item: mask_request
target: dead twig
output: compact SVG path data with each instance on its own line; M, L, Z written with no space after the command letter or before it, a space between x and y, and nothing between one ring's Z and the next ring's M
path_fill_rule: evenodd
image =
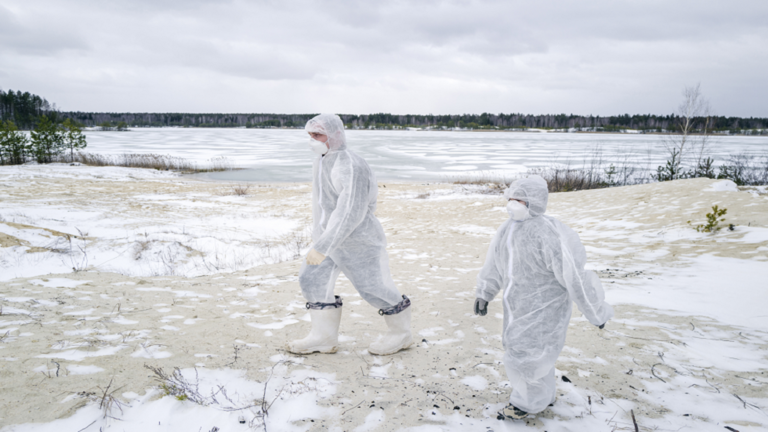
M361 402L354 406L346 410L341 414L342 416L348 412L349 411L353 409L358 407L366 401L364 400L361 401Z
M655 370L655 366L661 365L661 363L655 363L651 368L652 375L656 378L665 383L667 382L657 375L656 374Z
M746 402L745 400L738 395L734 394L731 394L735 397L741 402L742 402L744 408L746 409L748 406L756 409L762 411L761 408L756 405Z
M234 358L232 362L226 364L225 366L230 366L235 364L238 360L239 352L242 347L237 345L233 344L234 352Z
M95 423L96 421L95 419L94 421L90 423L90 424L83 428L78 431L79 432L81 432L85 430Z
M635 418L634 411L632 410L629 412L631 413L632 421L634 426L635 432L639 432L639 428L637 422Z
M124 387L120 387L109 392L110 387L111 388L114 378L112 378L107 387L103 391L102 397L100 399L99 407L104 413L104 418L110 417L115 418L110 416L109 415L115 405L118 408L122 415L122 403L118 399L114 397L114 393L118 391ZM102 390L99 386L98 388Z

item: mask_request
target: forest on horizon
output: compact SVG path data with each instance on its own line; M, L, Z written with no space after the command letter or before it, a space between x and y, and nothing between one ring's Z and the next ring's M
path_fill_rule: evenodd
M302 128L305 122L317 114L291 114L249 113L235 114L213 113L120 113L61 111L43 97L27 92L0 89L0 121L12 121L20 129L33 129L44 115L54 122L62 122L69 119L87 127L117 128L122 127L222 127L271 128ZM673 131L681 118L677 114L660 115L646 114L603 116L564 114L535 115L518 113L442 115L401 115L385 113L370 114L339 114L348 129L398 129L410 127L418 128L453 129L525 130L529 128L544 129L571 129L601 132L616 132L628 129L651 133ZM768 118L712 116L708 120L709 132L768 135Z

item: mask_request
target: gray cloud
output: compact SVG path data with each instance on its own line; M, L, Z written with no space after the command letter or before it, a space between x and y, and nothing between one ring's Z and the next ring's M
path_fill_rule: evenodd
M311 112L315 111L424 113L499 112L565 112L604 114L644 112L665 113L673 111L683 86L699 82L720 114L768 116L768 85L762 77L768 61L761 53L768 41L768 3L761 0L741 1L620 2L605 0L577 3L566 0L537 2L507 1L273 1L142 0L126 2L40 0L31 5L21 0L7 0L0 10L0 85L37 92L67 109L121 111Z
M30 14L18 14L0 4L0 53L10 53L38 55L52 55L63 51L80 50L87 49L87 46L77 30L61 23L61 21L50 17L37 17Z

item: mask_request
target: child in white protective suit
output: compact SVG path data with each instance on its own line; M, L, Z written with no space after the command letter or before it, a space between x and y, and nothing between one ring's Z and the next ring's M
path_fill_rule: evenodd
M519 419L542 411L555 402L555 362L564 345L574 301L588 321L601 329L613 315L613 310L604 300L604 294L600 281L594 272L585 270L586 252L577 234L558 220L545 215L548 198L547 182L537 175L514 181L504 193L510 218L500 226L489 248L485 264L478 275L474 310L477 315L486 315L488 303L502 290L504 364L512 389L508 406L499 414L499 418Z
M369 165L360 156L347 149L344 126L340 118L332 114L321 114L311 119L304 128L310 135L310 148L318 155L313 164L313 190L312 195L313 229L312 233L313 245L300 269L299 281L311 318L311 329L308 337L288 343L287 350L295 354L334 353L338 348L338 336L343 300L334 294L335 281L342 271L365 301L378 309L389 329L388 333L370 345L368 350L371 354L382 355L392 354L412 345L410 300L404 295L400 295L390 274L385 235L382 227L375 215L378 185Z

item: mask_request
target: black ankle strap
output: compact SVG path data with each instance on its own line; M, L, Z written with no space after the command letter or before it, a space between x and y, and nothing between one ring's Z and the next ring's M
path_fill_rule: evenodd
M309 302L306 303L306 308L314 310L322 310L326 308L339 308L343 305L341 296L335 296L335 303Z
M381 309L378 311L379 315L394 315L399 313L408 308L411 304L409 299L406 295L402 295L403 300L394 306L385 309Z

